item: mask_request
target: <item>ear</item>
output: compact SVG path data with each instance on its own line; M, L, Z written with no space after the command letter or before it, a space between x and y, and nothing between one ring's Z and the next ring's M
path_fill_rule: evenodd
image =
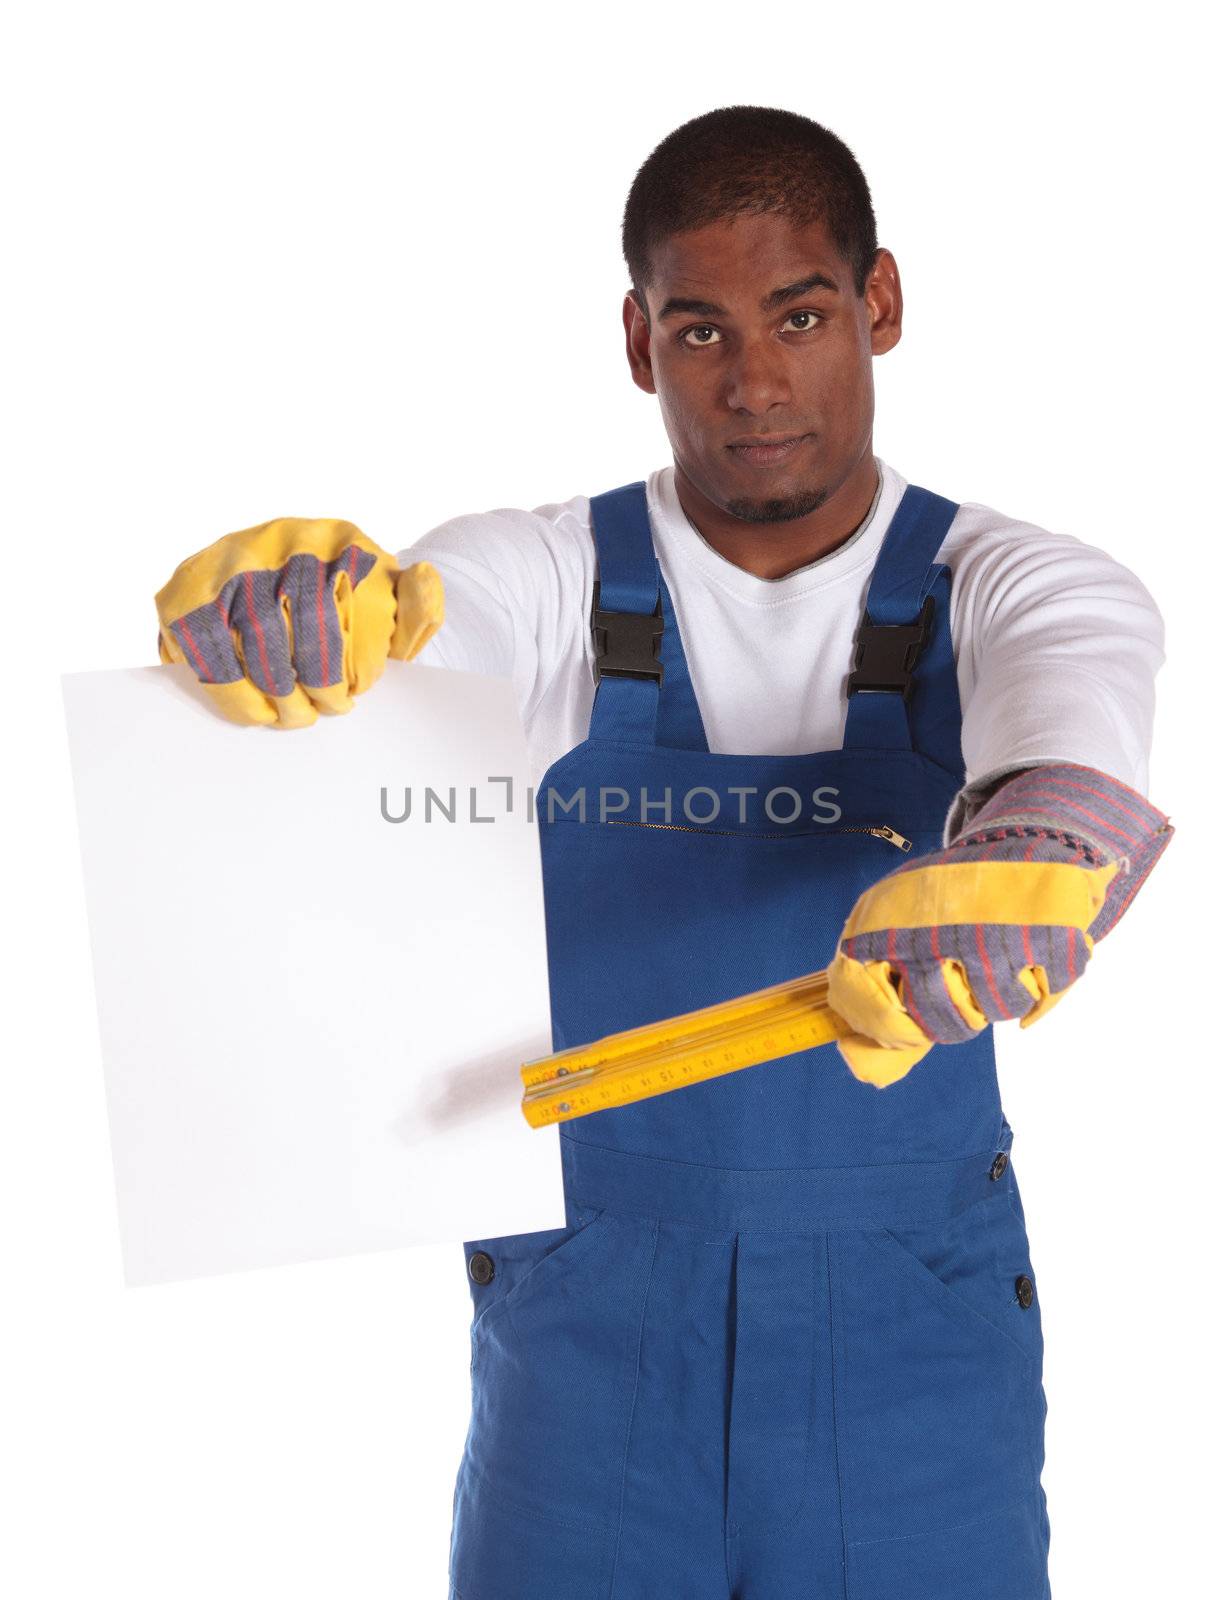
M647 393L656 395L656 387L652 372L650 327L642 307L633 290L629 290L625 295L622 309L626 352L633 379L637 386Z
M895 259L890 251L881 248L869 275L864 297L869 320L872 355L885 354L899 342L901 335L903 304L899 273Z

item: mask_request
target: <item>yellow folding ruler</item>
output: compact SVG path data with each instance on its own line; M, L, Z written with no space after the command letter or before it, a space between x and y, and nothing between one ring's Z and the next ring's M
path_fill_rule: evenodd
M752 992L730 1000L614 1034L522 1065L521 1073L525 1086L522 1111L530 1126L539 1127L660 1094L837 1039L848 1028L827 1006L827 973L823 970Z

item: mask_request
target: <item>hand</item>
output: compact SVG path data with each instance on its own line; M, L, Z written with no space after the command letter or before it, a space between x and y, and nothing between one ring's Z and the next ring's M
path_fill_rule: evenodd
M161 628L158 642L161 661L188 663L223 716L237 723L297 727L312 724L320 713L341 714L380 677L388 658L412 659L440 627L444 617L442 581L436 569L424 560L401 570L395 560L351 523L335 519L280 518L226 536L182 563L155 597Z
M1082 974L1096 942L1116 923L1174 833L1167 819L1136 792L1096 769L1061 764L1022 771L1002 785L949 847L897 868L859 897L843 929L829 972L829 1006L853 1029L838 1044L853 1075L882 1088L904 1076L935 1044L970 1040L990 1022L1015 1016L1025 1027L1046 1013Z

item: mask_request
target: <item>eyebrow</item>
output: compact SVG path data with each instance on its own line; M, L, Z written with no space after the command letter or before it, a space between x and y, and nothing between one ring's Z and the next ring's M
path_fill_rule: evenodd
M839 293L837 284L823 273L815 272L790 284L773 291L764 298L761 304L764 311L772 311L791 300L817 289L824 289L835 293ZM658 314L658 322L676 314L688 314L706 316L728 316L727 310L714 303L693 298L675 296L666 300Z

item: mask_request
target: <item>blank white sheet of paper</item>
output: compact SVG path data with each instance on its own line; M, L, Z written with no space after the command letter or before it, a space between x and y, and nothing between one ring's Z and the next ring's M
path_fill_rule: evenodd
M525 738L508 680L394 661L350 713L295 730L236 726L217 715L185 666L63 674L126 1282L144 1284L416 1244L472 1239L565 1226L557 1128L533 1129L522 1118L520 1064L551 1051L541 869Z

